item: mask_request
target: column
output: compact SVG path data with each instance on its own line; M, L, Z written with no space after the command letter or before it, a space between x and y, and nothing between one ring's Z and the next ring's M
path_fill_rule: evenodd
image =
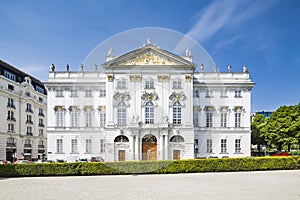
M132 160L135 160L135 149L136 137L134 134L132 137Z
M165 135L164 139L165 141L165 149L164 147L165 151L165 159L168 160L169 159L168 154L169 149L169 145L168 142L169 144L168 139L168 135Z
M136 135L135 138L135 160L140 160L139 155L140 155L139 144L139 139L140 139L138 135Z

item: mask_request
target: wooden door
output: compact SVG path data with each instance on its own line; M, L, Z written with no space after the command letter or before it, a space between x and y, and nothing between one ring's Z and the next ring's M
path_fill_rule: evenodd
M180 160L180 150L173 150L173 160Z
M142 159L145 160L157 160L157 143L150 143L144 142L142 145Z
M119 150L118 153L118 160L121 161L125 161L126 159L125 154L125 150Z

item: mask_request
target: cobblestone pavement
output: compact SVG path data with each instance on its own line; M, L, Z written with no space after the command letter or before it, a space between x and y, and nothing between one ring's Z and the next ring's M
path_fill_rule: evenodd
M296 200L300 199L300 170L295 170L291 171L277 171L255 172L215 173L189 174L165 175L146 175L106 176L90 176L68 177L41 177L19 178L0 178L0 200L16 199L25 200L45 199L49 200L56 199L62 200L79 199L110 199L117 200L148 199L146 200L161 199L182 200L186 199L191 200L195 199L200 200L241 200L245 199L272 200Z

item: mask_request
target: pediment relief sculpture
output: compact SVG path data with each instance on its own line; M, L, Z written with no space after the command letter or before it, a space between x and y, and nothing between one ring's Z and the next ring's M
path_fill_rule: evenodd
M144 54L139 56L135 58L133 58L122 63L120 64L123 65L177 65L171 59L162 57L162 56L157 55L151 52Z
M151 93L145 92L143 93L141 97L141 98L144 102L149 101L154 101L158 100L158 96L156 92L155 91L153 92L149 92Z

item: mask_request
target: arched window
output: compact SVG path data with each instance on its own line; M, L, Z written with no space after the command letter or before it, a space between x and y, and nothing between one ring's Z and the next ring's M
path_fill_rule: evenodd
M178 135L171 137L170 142L184 142L184 138L181 136Z
M145 123L148 124L153 124L154 122L154 106L152 102L147 102L145 106Z
M181 124L181 105L178 101L174 103L173 106L173 124Z
M120 135L116 137L114 141L115 142L129 142L129 140L126 136L122 135Z
M117 123L120 125L125 125L126 123L126 105L123 101L119 103L117 109Z

